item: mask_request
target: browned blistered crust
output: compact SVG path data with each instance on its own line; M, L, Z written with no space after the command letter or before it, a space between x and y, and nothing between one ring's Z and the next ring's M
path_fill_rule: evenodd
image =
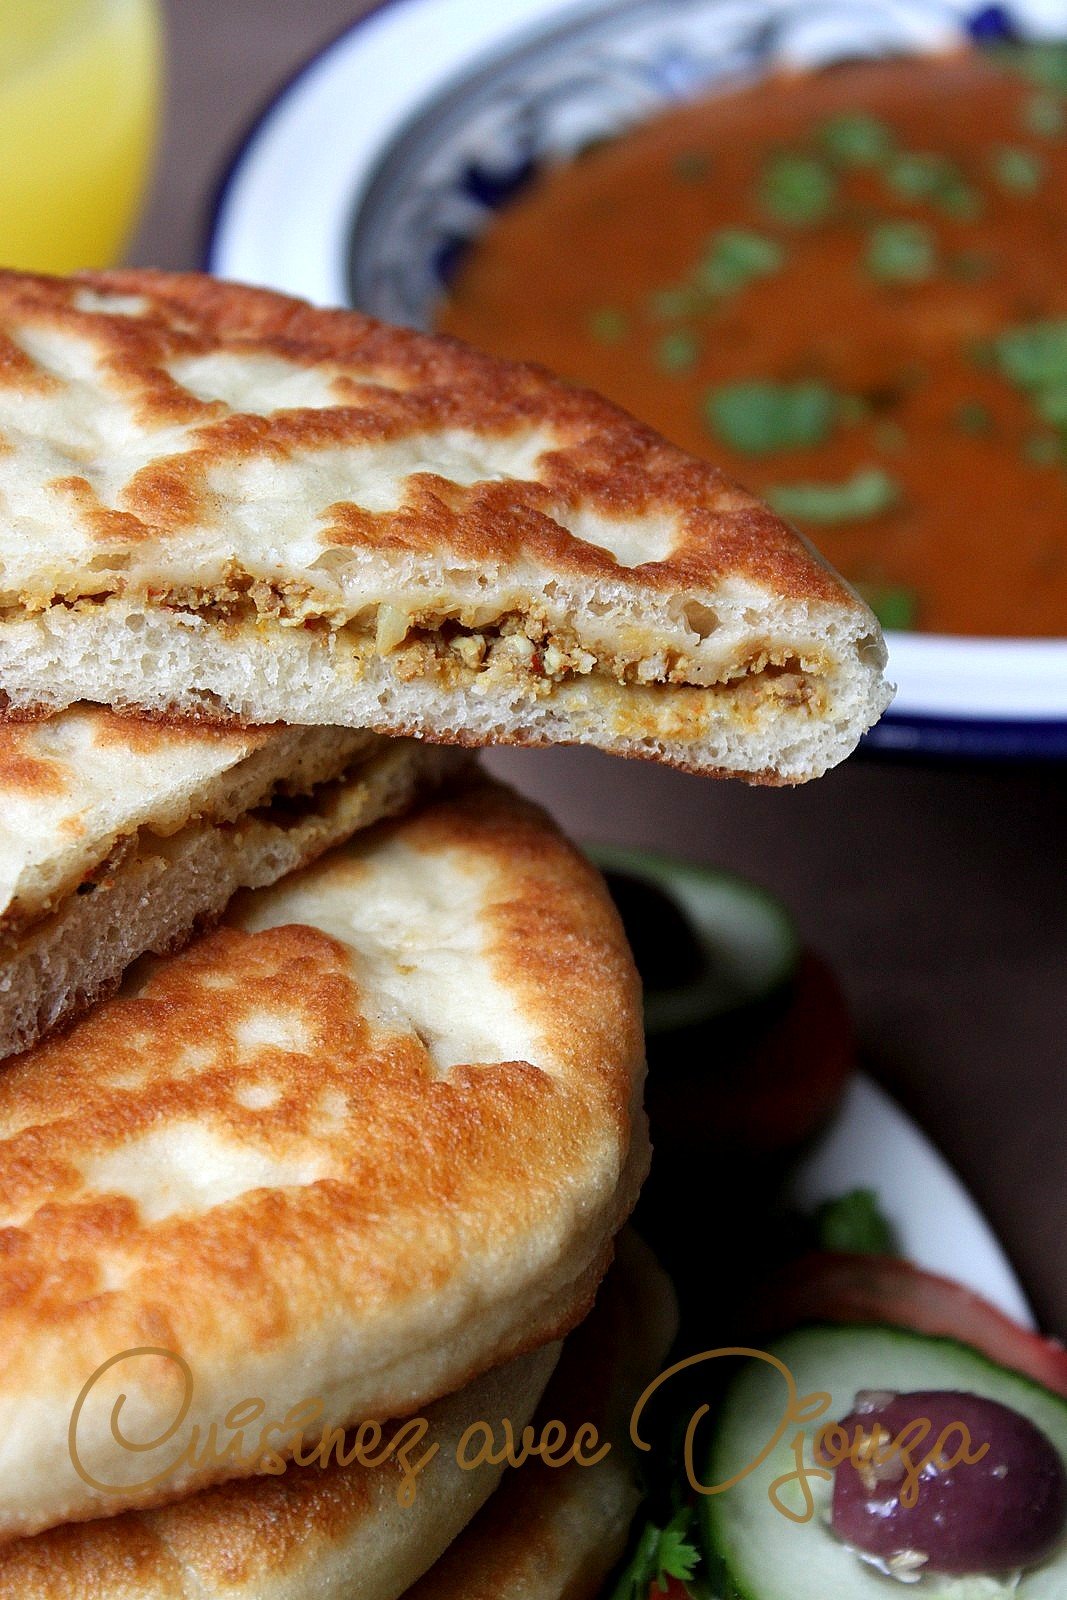
M102 1004L65 1035L16 1058L0 1075L0 1190L8 1216L24 1219L0 1230L0 1384L5 1395L77 1392L78 1377L120 1350L148 1343L186 1353L194 1366L234 1352L267 1353L307 1343L346 1306L354 1317L439 1287L483 1251L535 1234L558 1202L567 1206L590 1151L632 1146L635 1161L619 1190L603 1243L547 1326L515 1327L494 1357L501 1360L567 1329L586 1311L610 1250L610 1234L633 1202L643 1169L643 1124L632 1130L643 1059L638 981L617 915L598 875L536 809L494 784L473 778L410 818L379 826L330 864L357 896L375 844L397 834L414 851L449 852L492 874L490 892L478 911L496 980L538 1029L551 1070L524 1060L457 1066L440 1076L417 1035L384 1033L370 1023L344 947L316 928L294 924L252 933L227 925L158 967L137 995ZM329 1175L307 1186L252 1190L205 1214L182 1212L148 1222L129 1196L86 1189L83 1163L170 1123L194 1123L283 1160L307 1148L326 1160ZM300 1023L308 1048L241 1047L233 1034L242 1014L280 1012ZM350 1110L332 1138L320 1125L322 1096L343 1095ZM235 1091L261 1077L278 1091L273 1105L245 1108ZM207 1046L210 1059L192 1071L182 1064L192 1041Z
M68 792L76 778L69 765L39 752L39 738L33 725L13 719L0 727L0 794L28 799L56 796ZM134 710L123 712L100 706L95 713L94 741L100 745L115 744L143 755L162 753L173 744L185 746L193 739L210 744L218 739L218 727L205 723L193 723L187 718L149 718ZM269 735L269 730L263 729L257 739L253 730L248 730L248 752Z
M330 507L322 545L408 551L471 563L531 556L566 577L612 577L633 593L712 587L727 574L751 577L783 598L855 607L856 600L777 516L711 466L691 458L611 404L532 365L505 364L448 339L385 326L355 312L318 309L273 292L198 276L136 270L87 274L68 280L0 272L0 333L30 322L95 340L108 376L146 427L180 422L195 427L194 449L152 461L130 478L116 507L100 504L88 480L73 472L62 480L63 491L112 556L165 541L211 512L207 473L220 463L263 456L283 463L313 449L398 439L416 432L460 427L489 439L544 426L559 442L539 463L539 481L479 482L463 488L431 473L413 474L400 509L375 514L347 501ZM336 407L291 409L266 416L231 412L221 402L200 400L164 370L170 360L219 351L269 355L308 366L323 362L335 372ZM570 534L556 519L580 508L627 519L663 512L680 522L680 540L666 559L623 569L609 552ZM0 336L0 381L24 388L52 383L13 342ZM149 309L137 317L77 309L74 297L83 290L144 297ZM86 572L83 594L121 593L121 576ZM23 605L48 605L54 596L43 592L19 596ZM248 574L233 572L233 597L247 593Z
M534 1424L559 1417L571 1439L583 1424L592 1423L613 1449L595 1468L572 1462L560 1469L532 1459L506 1478L462 1535L406 1595L405 1600L587 1600L602 1594L604 1580L624 1551L633 1514L642 1496L628 1433L631 1416L639 1395L664 1366L677 1325L670 1285L642 1244L624 1232L617 1260L600 1290L592 1316L569 1337Z
M60 795L67 792L70 774L61 763L31 752L25 747L33 741L33 728L25 723L12 722L0 733L0 790L24 798L35 798Z
M265 1584L290 1583L292 1594L325 1594L339 1556L346 1571L360 1574L359 1556L369 1554L379 1567L389 1560L385 1584L397 1566L416 1571L492 1488L497 1471L486 1464L472 1480L453 1465L462 1428L480 1420L512 1418L517 1437L552 1354L549 1350L485 1377L426 1410L427 1442L442 1451L425 1470L449 1475L448 1504L396 1508L404 1473L395 1456L368 1466L354 1459L357 1443L355 1429L342 1438L346 1465L339 1465L335 1450L327 1465L289 1466L283 1474L218 1484L171 1506L58 1527L0 1548L0 1600L115 1600L260 1600ZM385 1424L384 1439L392 1439L401 1424Z
M412 1591L409 1600L496 1600L499 1595L543 1594L546 1578L585 1580L560 1594L591 1597L621 1549L639 1494L624 1435L634 1399L663 1364L675 1324L667 1282L634 1240L624 1235L619 1259L601 1287L591 1313L569 1339L533 1423L538 1434L551 1418L564 1421L569 1442L583 1424L592 1424L613 1448L596 1468L551 1468L533 1459L506 1477L479 1515ZM219 1484L172 1506L59 1528L0 1548L0 1600L67 1600L71 1593L122 1594L132 1600L190 1600L191 1595L255 1600L264 1583L284 1577L310 1594L327 1561L366 1531L377 1550L389 1551L389 1535L372 1530L400 1486L401 1468L393 1458L374 1468L290 1465L283 1475ZM507 1400L513 1380L496 1373L429 1410L430 1440L465 1423L515 1415ZM440 1457L427 1471L448 1470Z

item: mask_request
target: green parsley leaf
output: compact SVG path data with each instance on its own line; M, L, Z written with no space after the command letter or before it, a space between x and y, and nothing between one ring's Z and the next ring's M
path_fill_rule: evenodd
M898 483L880 468L859 469L851 478L838 483L796 483L771 486L765 490L765 497L780 515L803 522L828 524L873 518L893 508L901 501Z
M592 311L587 320L587 329L598 342L606 344L618 344L625 338L627 331L627 320L623 313L615 308L605 307Z
M868 236L865 265L870 274L884 282L902 282L913 283L926 280L934 274L937 264L936 240L930 230L919 223L902 221L887 221L874 228Z
M1043 387L1034 398L1034 405L1040 419L1051 426L1063 430L1067 430L1067 380L1062 380Z
M777 220L792 225L812 224L823 220L830 211L836 195L836 180L826 164L814 156L785 152L771 158L764 167L759 186L759 200L764 209Z
M698 150L681 151L674 159L672 166L675 176L685 182L698 182L707 177L711 169L711 160L706 152Z
M992 341L991 350L994 363L1009 380L1024 389L1037 389L1067 381L1067 318L1044 321L1005 330Z
M646 1522L630 1559L621 1573L611 1596L611 1600L646 1600L652 1583L664 1592L671 1577L687 1584L693 1579L699 1562L699 1552L691 1540L694 1512L691 1506L685 1505L678 1510L665 1528L651 1521Z
M753 279L769 276L781 268L786 254L778 242L755 231L738 228L726 228L714 235L707 253L696 272L696 280L704 290L714 295L737 292Z
M833 390L818 381L783 383L767 380L742 380L711 391L705 401L706 421L717 438L733 449L755 455L768 454L778 450L818 445L830 435L837 416L838 402Z
M656 359L660 369L671 373L687 371L695 365L699 355L699 344L695 335L686 330L676 330L663 335L656 346Z
M692 1516L691 1508L684 1506L675 1515L660 1537L657 1555L659 1567L657 1575L660 1589L666 1589L666 1578L674 1578L684 1582L692 1578L699 1559L698 1551L689 1539Z
M723 228L710 237L704 256L694 269L691 282L658 290L649 298L649 306L653 316L663 320L674 320L698 315L718 298L738 292L752 280L770 275L781 267L785 259L785 251L777 241L753 230L741 228Z
M1040 186L1044 173L1044 165L1040 157L1025 149L1017 147L1002 147L992 156L992 168L997 180L1004 189L1017 194L1033 194Z
M890 156L894 147L894 135L889 126L865 113L840 113L828 121L820 132L820 143L831 160L844 167L861 167L878 165Z
M888 169L887 180L891 188L903 197L912 200L930 200L942 191L946 183L952 182L956 176L954 168L947 158L934 154L918 154L905 152L895 158Z
M953 419L956 427L965 433L974 436L984 435L991 431L993 419L988 407L980 401L968 400L960 404L955 413Z
M980 198L968 183L960 170L948 157L935 153L901 153L891 160L886 169L886 179L891 189L906 200L934 204L951 216L965 221L977 216L981 208Z
M823 1203L817 1210L815 1217L819 1249L855 1254L892 1255L895 1251L895 1243L891 1226L880 1210L876 1193L871 1189L859 1188ZM885 590L885 594L896 593L906 595L910 591L902 590L895 591ZM883 626L894 626L898 624L883 622Z
M1026 131L1038 137L1054 138L1064 133L1067 128L1067 113L1061 101L1048 92L1038 92L1029 98L1021 107L1021 122Z
M992 363L1012 384L1026 392L1038 420L1058 429L1067 439L1067 319L1056 319L1004 331L991 343ZM1044 436L1038 435L1023 448L1028 459L1037 462L1054 459L1051 454L1043 454L1050 448L1041 442ZM1055 453L1057 458L1064 453L1058 444Z

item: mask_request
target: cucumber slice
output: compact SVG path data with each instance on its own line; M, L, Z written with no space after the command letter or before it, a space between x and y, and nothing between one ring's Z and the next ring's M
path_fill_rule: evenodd
M608 846L590 848L589 855L614 885L645 986L645 1028L650 1037L696 1026L764 999L792 978L800 948L792 920L778 901L757 886L726 872L651 853ZM657 911L654 896L663 896L667 903ZM638 900L634 887L651 891ZM664 981L681 972L683 982Z
M979 1394L1016 1409L1042 1430L1067 1463L1067 1401L1028 1379L995 1364L971 1348L951 1341L891 1327L817 1327L802 1329L766 1347L786 1364L801 1396L830 1391L834 1399L819 1421L793 1424L765 1462L732 1488L700 1501L708 1563L723 1575L723 1593L730 1600L908 1600L1051 1600L1067 1598L1067 1539L1050 1559L1024 1573L1016 1588L997 1578L925 1576L918 1584L904 1584L862 1561L828 1529L818 1511L809 1522L794 1522L773 1506L767 1491L775 1479L794 1470L793 1439L803 1426L806 1434L805 1462L812 1463L812 1440L823 1422L848 1415L857 1391L868 1389L897 1391L946 1390ZM717 1420L704 1481L709 1485L727 1481L759 1455L774 1434L785 1410L786 1382L767 1362L748 1361L729 1386ZM780 1491L784 1502L801 1511L804 1499L795 1483ZM821 1486L811 1483L817 1502ZM830 1485L820 1491L825 1502Z

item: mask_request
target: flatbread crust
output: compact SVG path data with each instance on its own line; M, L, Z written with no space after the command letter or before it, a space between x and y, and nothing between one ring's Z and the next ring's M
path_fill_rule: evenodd
M561 1335L585 1314L648 1164L638 982L621 926L600 877L540 813L497 785L471 776L458 792L372 830L276 887L236 898L219 929L175 957L134 969L124 994L7 1066L0 1086L0 1538L175 1497L242 1470L234 1461L186 1457L185 1445L249 1396L270 1396L272 1415L317 1396L329 1425L411 1412L489 1367ZM195 1391L185 1419L159 1448L133 1455L112 1436L111 1403L125 1393L125 1437L155 1441L176 1418L187 1387L170 1356L189 1362ZM67 1437L78 1393L105 1362L144 1346L169 1354L120 1362L94 1384L77 1424L77 1458L99 1489L76 1472Z
M675 1324L671 1287L639 1240L626 1233L590 1316L565 1343L559 1368L557 1344L515 1359L426 1410L429 1433L409 1458L414 1462L431 1442L439 1453L419 1471L413 1503L401 1506L397 1492L404 1476L395 1459L380 1466L289 1466L283 1474L223 1484L161 1509L63 1527L0 1547L0 1600L238 1600L312 1600L328 1594L351 1600L393 1600L423 1573L407 1600L555 1600L578 1593L572 1581L604 1574L622 1548L638 1493L626 1450L626 1422L633 1399L662 1363ZM488 1421L499 1446L506 1417L518 1441L548 1380L534 1428L555 1417L566 1420L569 1441L582 1423L591 1421L612 1445L611 1454L595 1468L545 1468L532 1461L510 1472L484 1512L478 1513L500 1480L502 1465L459 1468L456 1451L467 1427Z
M0 1058L28 1048L50 1030L115 991L127 966L146 952L171 952L218 918L237 889L263 886L306 864L359 829L400 810L457 766L457 752L355 730L330 728L225 729L191 725L168 726L82 704L43 722L0 725Z
M602 400L535 369L486 358L452 341L386 327L352 312L318 310L274 293L197 277L137 271L55 279L0 273L0 564L0 686L11 715L86 699L239 722L337 723L466 744L575 742L764 782L799 782L843 758L888 702L884 648L875 618L796 533L750 495Z
M439 1452L418 1472L414 1502L402 1505L403 1472L394 1458L378 1466L338 1465L335 1452L328 1465L289 1466L283 1474L227 1482L166 1507L62 1527L0 1547L0 1600L318 1600L325 1595L357 1600L394 1600L453 1540L494 1489L504 1468L486 1463L465 1472L455 1462L459 1443L468 1426L485 1419L501 1434L503 1417L521 1434L555 1365L560 1346L553 1344L507 1363L425 1410L429 1431L408 1457L414 1464L432 1444ZM384 1439L393 1439L398 1425L385 1424ZM354 1450L355 1430L344 1439L344 1449Z
M592 1422L613 1449L592 1468L573 1463L558 1469L534 1461L508 1474L491 1499L444 1555L407 1594L404 1600L592 1600L625 1550L634 1514L641 1497L628 1434L634 1402L663 1367L677 1325L672 1285L639 1237L628 1230L619 1239L619 1256L602 1287L592 1316L565 1343L561 1360L535 1419L535 1428L551 1417L564 1421L570 1439L584 1422Z

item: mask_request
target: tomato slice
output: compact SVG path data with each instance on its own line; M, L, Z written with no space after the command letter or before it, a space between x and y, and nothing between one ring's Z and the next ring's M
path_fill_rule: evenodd
M762 1288L756 1308L756 1331L760 1337L770 1337L806 1322L880 1323L951 1338L970 1345L998 1363L1028 1376L1056 1393L1067 1397L1067 1347L1021 1326L981 1296L951 1280L927 1272L905 1260L888 1257L815 1252L787 1265Z
M690 1600L689 1592L683 1583L677 1579L670 1577L666 1581L666 1588L661 1588L658 1580L653 1580L649 1586L648 1600Z
M650 1037L646 1100L655 1144L702 1168L711 1159L745 1163L768 1160L799 1146L822 1126L833 1112L855 1063L855 1045L850 1017L837 980L824 962L807 950L801 954L783 1009L738 1012L681 1034Z

